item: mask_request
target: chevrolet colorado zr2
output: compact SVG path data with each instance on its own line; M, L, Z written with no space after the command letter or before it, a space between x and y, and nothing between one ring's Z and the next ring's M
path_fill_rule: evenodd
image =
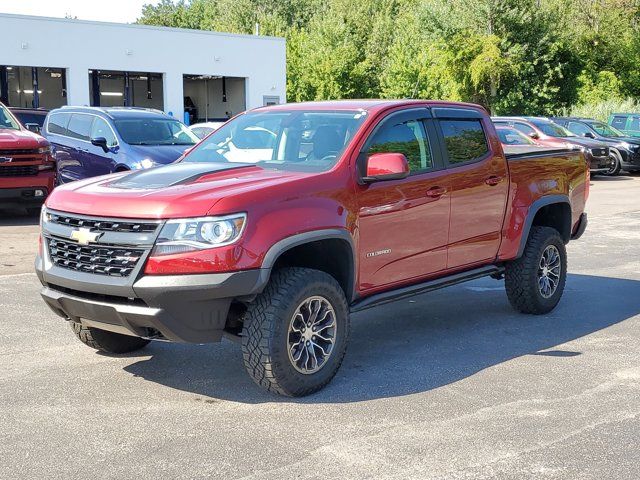
M218 342L223 336L241 342L245 367L256 383L273 392L290 396L307 395L324 387L336 375L348 345L350 313L483 276L505 279L507 299L520 313L543 314L552 310L561 298L567 276L566 244L582 234L588 221L584 209L588 195L589 167L581 150L537 150L506 155L486 110L474 105L431 101L380 101L370 100L289 104L256 109L237 116L171 165L87 179L57 187L42 210L40 246L36 266L46 304L69 323L79 339L88 346L110 354L137 351L153 340L199 343Z

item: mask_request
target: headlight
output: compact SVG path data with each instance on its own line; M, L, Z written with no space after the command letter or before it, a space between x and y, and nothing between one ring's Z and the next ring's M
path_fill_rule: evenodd
M151 255L156 256L188 252L228 245L238 240L244 229L246 222L246 214L242 213L220 217L209 217L169 220L164 226L161 231Z
M140 168L145 168L143 169L155 167L154 166L157 164L152 160L150 159L143 159L143 160L139 162Z
M48 211L44 205L43 205L41 209L40 223L41 227L48 223L50 219L50 215Z
M51 154L52 152L51 146L44 146L46 147L41 147L37 149L38 154Z

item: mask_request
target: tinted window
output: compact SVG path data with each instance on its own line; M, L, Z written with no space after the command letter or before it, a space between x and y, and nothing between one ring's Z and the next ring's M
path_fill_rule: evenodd
M622 129L622 130L626 129L626 117L622 116L616 116L613 118L612 125L613 127L618 129Z
M631 120L629 129L635 131L640 130L640 117L633 117Z
M591 130L585 125L581 123L575 122L570 122L567 127L568 130L577 135L582 136L586 133L591 133Z
M420 121L414 120L398 123L392 120L387 122L374 134L367 152L370 155L376 153L401 153L407 158L411 173L414 173L430 169L433 165L430 147L424 131L424 127Z
M485 155L489 150L484 131L480 120L440 120L440 124L449 158L449 162L453 164L463 163L475 160Z
M606 137L624 137L624 134L618 130L604 123L600 122L590 122L589 124L593 130L595 130L597 133Z
M117 145L117 140L112 130L105 120L99 117L95 117L92 127L90 136L92 139L100 137L106 138L108 146L112 147Z
M521 123L514 123L514 128L523 133L526 135L530 135L536 133L534 128L533 128L528 125Z
M90 137L91 127L93 122L94 116L90 115L82 114L72 114L67 128L68 130L68 136L74 138L82 140L88 141Z
M521 132L513 128L500 127L496 129L499 138L501 142L505 145L531 145L536 143Z
M570 131L563 127L552 122L546 121L533 121L532 123L538 128L545 134L554 137L559 138L563 138L567 137L574 136Z
M67 125L68 125L71 115L72 114L66 113L52 113L54 114L49 114L49 118L47 126L47 131L52 134L64 135L68 135Z

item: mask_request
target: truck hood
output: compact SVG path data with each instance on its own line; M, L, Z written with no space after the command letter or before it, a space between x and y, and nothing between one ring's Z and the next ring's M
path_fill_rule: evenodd
M49 145L49 143L42 137L36 134L26 130L3 129L0 129L0 149L6 149L10 150L17 149L34 149Z
M149 159L156 163L156 164L165 165L173 162L181 156L182 156L185 151L193 147L193 145L163 145L151 146L129 145L130 150L135 154L136 158L145 159Z
M278 171L255 166L235 163L180 163L132 172L120 173L69 183L55 189L46 202L47 207L59 211L102 217L163 219L206 216L219 200L228 196L246 193L284 183L309 175L308 173Z

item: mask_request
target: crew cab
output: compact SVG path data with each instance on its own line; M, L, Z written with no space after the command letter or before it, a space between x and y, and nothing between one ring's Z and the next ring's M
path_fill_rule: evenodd
M152 340L198 343L218 342L224 337L241 342L245 367L256 383L273 392L298 397L322 389L336 374L346 351L351 313L479 277L504 278L508 300L520 312L540 315L551 311L561 299L567 275L566 244L585 231L589 173L583 152L563 149L523 152L506 156L487 111L477 105L432 101L382 100L303 103L264 107L240 115L207 137L176 164L139 171L120 173L73 183L57 188L42 212L42 235L35 268L42 283L42 297L55 313L67 320L82 343L106 353L123 353L140 349Z
M496 126L508 126L516 129L533 139L540 145L557 148L578 148L582 150L589 163L591 172L596 173L608 173L615 165L615 157L611 155L610 149L606 143L589 138L579 137L563 127L544 117L494 117L493 121Z
M47 196L53 189L55 185L55 162L51 154L51 148L49 142L39 135L25 129L5 105L0 103L0 208L24 208L28 210L38 211Z

